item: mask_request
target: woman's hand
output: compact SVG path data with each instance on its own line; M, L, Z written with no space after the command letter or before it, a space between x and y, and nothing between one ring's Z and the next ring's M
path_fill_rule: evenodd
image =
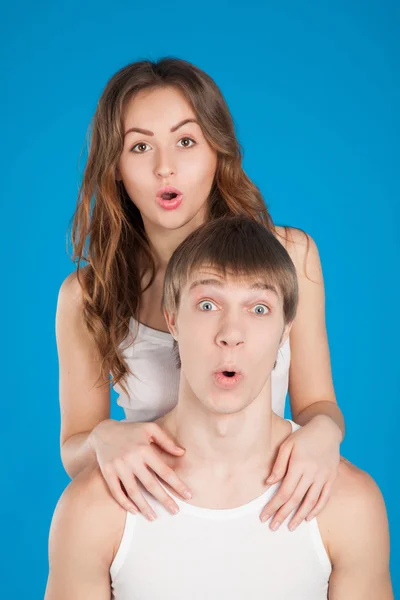
M184 449L178 447L170 437L155 423L144 423L122 422L111 420L106 420L97 425L90 435L89 443L95 452L100 469L113 497L125 510L135 513L139 511L150 520L154 520L157 516L140 491L139 482L172 514L176 514L179 510L177 505L160 484L155 475L156 474L181 496L187 499L191 498L191 492L175 473L160 457L160 453L152 444L175 456L180 456L184 455Z
M283 479L279 489L263 510L260 517L262 521L266 521L274 514L269 527L275 531L298 505L300 505L289 524L289 528L292 532L304 519L310 520L319 514L328 501L337 474L340 461L340 445L342 438L342 432L330 417L323 415L318 415L300 429L288 436L280 447L278 455L270 475L267 480L267 484L274 484Z

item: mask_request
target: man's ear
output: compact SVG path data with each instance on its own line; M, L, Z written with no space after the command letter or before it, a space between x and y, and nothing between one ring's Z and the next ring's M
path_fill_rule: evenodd
M168 311L168 310L164 308L163 313L164 311L164 316L169 330L175 340L178 341L178 334L176 322L176 314Z
M289 322L291 323L287 323L284 328L279 346L280 347L282 347L287 340L289 336L292 326L293 322Z

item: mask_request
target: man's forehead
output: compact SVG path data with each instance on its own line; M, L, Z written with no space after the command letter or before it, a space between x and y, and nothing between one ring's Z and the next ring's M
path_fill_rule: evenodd
M202 286L212 286L220 288L231 286L235 286L242 287L247 290L268 290L279 296L279 289L267 274L257 274L249 275L245 273L236 273L229 271L224 272L213 268L202 268L192 270L185 287L188 292Z

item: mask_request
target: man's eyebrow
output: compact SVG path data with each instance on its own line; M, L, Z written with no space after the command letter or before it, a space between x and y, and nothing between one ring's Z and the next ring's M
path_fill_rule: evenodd
M225 282L219 279L210 278L208 279L196 280L190 285L189 290L190 291L196 287L201 286L207 285L211 285L219 287L223 287L225 284ZM278 296L277 288L271 284L264 282L258 282L260 281L252 283L249 287L250 290L266 290L271 291Z
M201 286L208 285L212 285L220 287L223 287L224 283L222 280L211 278L208 279L196 280L190 285L189 290L190 291L196 287Z
M154 132L151 131L146 129L135 127L133 127L129 129L124 133L124 137L129 133L135 132L138 133L149 136L154 136ZM171 128L170 131L172 133L176 131L181 127L188 123L194 123L198 125L199 125L198 121L196 119L190 118L191 119L186 119L180 122L176 125Z
M259 290L265 290L272 291L275 295L279 296L276 287L273 285L265 282L256 282L250 286L250 289Z

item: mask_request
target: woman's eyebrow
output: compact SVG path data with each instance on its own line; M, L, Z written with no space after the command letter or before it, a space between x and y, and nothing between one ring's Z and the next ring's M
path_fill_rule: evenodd
M187 124L188 123L194 123L198 125L199 125L198 121L196 119L192 118L188 118L180 122L176 125L170 129L171 134L172 133L176 131L181 127Z
M149 136L154 136L154 132L151 131L146 129L136 127L132 127L125 132L124 137L129 133L133 132L138 133ZM198 121L196 119L190 118L191 119L186 119L180 122L176 125L171 128L170 131L172 133L176 131L181 127L187 124L188 123L194 123L198 125L199 125Z

